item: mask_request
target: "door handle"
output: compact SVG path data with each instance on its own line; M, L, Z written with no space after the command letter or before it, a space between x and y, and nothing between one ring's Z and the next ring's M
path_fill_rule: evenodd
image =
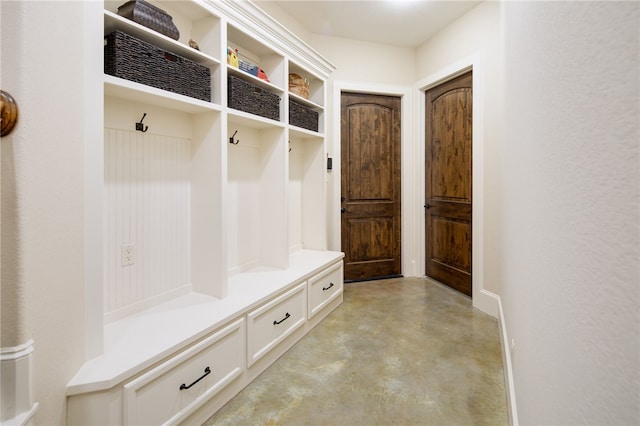
M18 120L19 112L17 104L14 98L7 92L0 90L0 120L1 128L0 137L8 136L13 130Z
M430 204L426 203L424 206L425 209L430 209L432 206Z
M341 213L343 213L350 212L344 207L342 207L341 209Z

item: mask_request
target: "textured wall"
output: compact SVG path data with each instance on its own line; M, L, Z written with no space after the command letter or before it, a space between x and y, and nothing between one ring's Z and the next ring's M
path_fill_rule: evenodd
M2 143L2 287L14 285L21 290L11 295L2 294L3 309L2 322L4 326L7 305L17 308L13 318L18 326L16 339L34 338L34 355L35 399L40 405L36 418L36 424L65 424L65 386L84 359L83 317L84 229L84 176L83 161L84 149L83 72L83 26L76 24L83 21L83 7L81 2L27 2L2 2L2 88L14 96L20 108L20 121L13 135Z
M639 225L640 185L639 162L640 3L510 2L504 3L505 45L505 134L501 142L502 224L501 264L503 305L509 338L516 342L512 353L515 386L520 424L533 424L637 424L640 417L639 329Z

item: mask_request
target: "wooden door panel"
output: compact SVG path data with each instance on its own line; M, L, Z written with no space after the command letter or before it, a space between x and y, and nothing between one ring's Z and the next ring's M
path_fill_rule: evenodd
M447 219L449 218L432 217L431 224L433 235L433 247L432 260L438 262L467 273L471 273L471 258L470 253L471 245L471 241L469 233L470 228L468 223L460 222Z
M373 218L363 218L348 220L348 233L347 237L349 241L348 247L350 259L354 262L363 262L375 260L393 259L394 254L393 239L393 217L375 217ZM370 244L373 240L376 244Z
M348 147L348 156L350 163L348 170L349 174L349 197L350 201L367 200L390 200L393 196L393 177L394 169L392 160L393 146L393 138L389 137L393 132L393 110L377 105L351 105L347 110L349 124Z
M427 91L425 109L425 135L426 179L425 183L426 275L469 295L472 295L471 279L472 275L472 166L472 74L468 73Z
M400 253L400 219L401 215L400 194L400 98L375 95L342 93L341 112L342 222L342 249L345 253L345 280L349 281L400 275L401 270Z
M434 199L471 201L471 196L471 143L471 123L465 113L471 106L467 104L471 99L466 89L457 89L446 93L436 98L432 103L432 149L431 166L429 172L431 176L431 195Z

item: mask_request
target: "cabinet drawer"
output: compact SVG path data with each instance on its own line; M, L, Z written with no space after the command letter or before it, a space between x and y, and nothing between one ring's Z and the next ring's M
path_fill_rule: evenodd
M183 419L209 399L222 388L241 374L244 369L245 338L244 319L240 319L173 358L130 382L124 386L123 416L125 425L146 425L173 424Z
M306 322L306 282L248 314L247 318L248 350L247 354L249 367L294 331Z
M342 262L339 262L328 269L315 276L308 281L308 304L309 308L308 313L308 318L310 319L325 306L341 294L343 290L343 273Z

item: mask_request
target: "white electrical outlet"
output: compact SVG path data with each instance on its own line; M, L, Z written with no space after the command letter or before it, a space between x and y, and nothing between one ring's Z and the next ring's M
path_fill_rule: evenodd
M129 266L135 264L136 258L135 244L126 244L122 245L121 256L121 262L122 266Z

